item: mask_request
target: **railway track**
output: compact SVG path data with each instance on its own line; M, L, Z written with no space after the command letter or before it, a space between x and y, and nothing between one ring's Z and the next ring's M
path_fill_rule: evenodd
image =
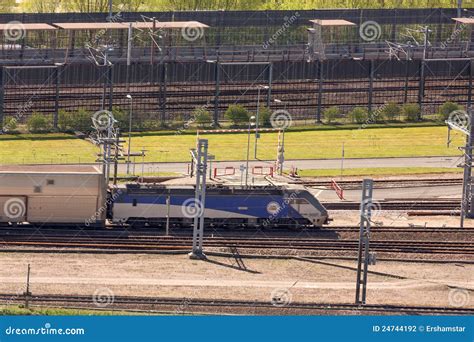
M438 179L428 178L424 179L378 179L374 180L374 189L399 188L406 188L436 186L441 186L462 185L462 178L454 178ZM299 184L310 187L331 187L331 181L310 180L302 179L304 180L291 182L288 184ZM347 190L361 189L361 181L353 180L341 180L336 182L344 189Z
M384 305L368 304L364 305L325 303L293 302L284 298L274 298L268 301L254 301L194 298L159 298L147 297L115 296L111 294L102 302L98 302L94 296L78 295L29 295L30 304L71 306L87 308L128 309L137 309L181 314L197 312L204 313L250 313L258 313L279 314L283 313L308 314L323 313L340 314L372 313L385 314L420 314L443 315L474 315L474 308L468 308L418 306ZM0 301L11 303L23 302L24 297L16 294L0 294Z
M372 206L372 210L381 210L404 211L411 210L430 211L442 211L447 215L454 215L461 209L460 204L461 200L444 200L408 199L406 200L388 200L378 201L374 200ZM346 202L327 202L323 203L326 209L331 210L360 210L360 202Z
M313 119L314 111L318 104L317 91L317 80L294 80L290 79L283 82L274 82L272 86L272 94L288 105L284 107L291 112L294 120L307 119ZM166 88L166 110L170 118L187 113L199 106L204 106L213 101L215 90L215 82L183 82L169 81ZM56 86L52 84L40 84L27 86L5 85L5 115L14 116L19 106L25 105L25 98L32 98L34 102L31 111L47 114L53 113L56 107ZM322 101L324 107L335 105L356 105L368 102L369 82L364 79L346 79L342 80L326 80L324 95ZM60 110L72 111L81 108L94 108L100 105L103 89L103 81L99 80L94 86L89 83L62 86L59 90L59 100L57 105ZM253 92L253 82L241 80L230 84L222 83L220 87L219 104L219 110L221 118L228 105L235 103L235 99L239 98L239 104L248 107L256 106L256 96ZM159 84L144 83L132 83L131 92L137 101L136 106L143 112L155 113L161 107L157 96L160 92ZM468 80L460 80L454 81L450 78L441 81L438 76L431 85L428 79L426 90L434 98L445 93L447 83L453 88L458 85L462 94L468 93ZM405 82L404 78L393 77L386 80L381 88L375 86L374 92L387 92L391 94L393 99L402 103L406 92L398 86L400 82ZM114 106L126 106L125 95L129 92L124 83L115 83L113 87ZM418 92L419 85L417 81L409 81L406 91L409 94ZM424 103L425 107L434 103ZM143 119L139 115L136 119Z
M107 226L111 229L85 227L87 226L68 227L64 228L55 226L51 227L44 225L40 229L27 224L16 227L8 226L0 227L0 237L8 235L16 235L33 236L37 235L46 236L51 235L74 236L91 236L104 237L127 236L133 235L142 236L161 236L165 234L163 226L151 226L142 230L138 229L130 229L124 226L114 225ZM279 228L261 229L263 228L207 227L205 232L206 236L238 234L238 238L248 234L252 236L256 234L270 234L274 237L283 236L292 237L296 234L305 234L305 236L318 235L322 233L359 232L360 226L341 226L329 225L322 228L303 228L299 229ZM423 233L458 233L467 234L474 233L474 228L465 227L464 228L444 226L438 227L414 226L379 226L375 225L370 229L374 232ZM172 236L186 236L192 234L192 228L188 227L171 227L170 230Z
M112 238L57 236L37 236L33 237L9 235L2 238L1 245L6 246L43 247L50 248L72 248L143 251L181 251L190 250L192 243L192 237L153 236L120 237ZM319 251L354 252L358 247L358 240L350 239L341 240L306 238L284 238L272 237L268 238L228 237L206 237L205 244L207 248L237 248L241 250L255 249L260 250L270 250ZM373 252L384 252L418 254L418 253L429 254L474 255L474 244L470 241L417 241L395 240L372 240L370 245Z

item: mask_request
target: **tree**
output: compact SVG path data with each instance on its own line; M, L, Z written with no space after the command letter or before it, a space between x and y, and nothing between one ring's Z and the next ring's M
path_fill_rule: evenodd
M361 107L354 107L349 113L349 118L350 118L352 122L357 122L355 123L361 124L368 120L368 114L367 110Z
M259 125L262 127L271 127L271 114L272 114L271 110L267 107L260 107L259 110Z
M246 123L249 121L249 114L248 112L243 106L239 105L230 105L226 111L225 113L225 117L235 125L237 126L241 124Z
M323 112L323 117L329 125L330 124L337 118L337 117L340 113L340 109L336 106L331 106L333 107L326 108Z
M212 118L210 112L203 107L198 107L194 109L193 114L194 119L197 124L201 127L208 125L212 122Z
M25 0L20 4L20 9L24 11L41 13L60 12L84 12L88 13L93 12L98 12L107 13L109 10L109 0ZM138 11L143 7L145 3L149 3L149 0L113 0L113 10L116 15L117 12Z
M400 116L401 109L399 105L393 102L390 102L383 108L382 113L385 118L390 121L392 121L396 119Z
M61 12L63 0L23 0L20 5L20 10L25 12L44 13L50 13Z
M414 103L407 103L403 105L402 110L404 116L407 121L416 121L420 119L420 113L421 113L419 104Z
M15 0L1 0L0 3L0 13L7 13L12 12L16 4Z
M445 102L439 109L439 119L443 121L448 119L449 116L452 112L463 109L462 108L462 107L456 103L447 101L449 102Z
M34 112L27 121L27 123L28 131L32 133L43 133L48 132L51 128L51 120L49 119L44 115L40 113L36 112Z

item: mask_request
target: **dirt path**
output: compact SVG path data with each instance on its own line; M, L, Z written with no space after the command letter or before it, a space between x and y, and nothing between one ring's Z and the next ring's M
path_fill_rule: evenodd
M33 294L75 294L92 295L105 289L115 295L129 295L159 297L213 298L257 300L271 300L273 291L284 289L290 293L293 301L313 301L317 302L350 303L354 301L356 270L354 261L327 261L243 259L244 268L239 267L235 259L210 257L208 262L189 260L186 256L140 255L117 254L113 255L33 253L1 253L0 258L0 293L22 293L25 284L27 263L31 263L31 290ZM386 262L380 262L370 268L368 294L369 304L400 304L445 306L456 305L455 298L464 306L474 307L474 265L462 264L422 264Z

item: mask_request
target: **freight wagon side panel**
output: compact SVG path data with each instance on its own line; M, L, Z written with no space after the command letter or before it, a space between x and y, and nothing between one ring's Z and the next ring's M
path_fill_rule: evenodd
M97 216L98 210L97 206L98 200L97 196L34 196L28 198L28 221L32 223L70 223L85 224L85 222Z

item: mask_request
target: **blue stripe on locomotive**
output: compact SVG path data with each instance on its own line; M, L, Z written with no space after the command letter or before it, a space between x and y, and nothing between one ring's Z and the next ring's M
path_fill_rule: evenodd
M236 195L206 194L205 208L223 211L231 213L242 214L265 219L271 216L272 219L285 218L303 218L299 213L286 202L283 196L266 194L258 195ZM166 205L166 195L153 195L135 194L131 195L125 194L121 194L115 201L115 203L133 203L134 198L138 204L155 204ZM185 201L193 197L182 195L178 195L170 194L170 205L182 206ZM275 202L279 204L280 208L276 213L272 214L267 211L267 205L271 202Z

